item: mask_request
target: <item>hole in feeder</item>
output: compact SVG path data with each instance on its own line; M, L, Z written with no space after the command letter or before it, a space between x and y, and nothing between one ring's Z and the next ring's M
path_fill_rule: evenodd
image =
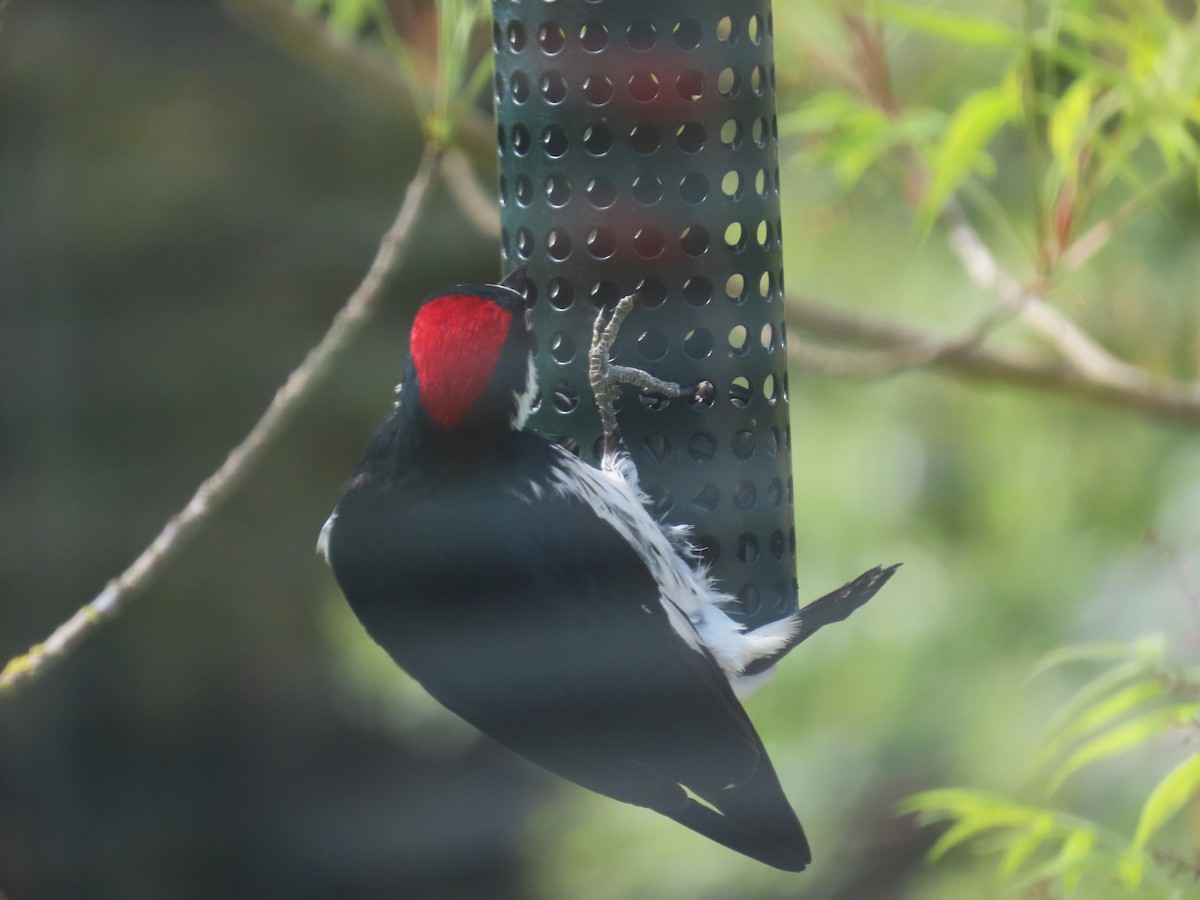
M727 247L733 251L739 253L745 250L747 244L744 230L741 224L737 222L733 222L728 225L724 234L724 241Z
M708 195L709 187L708 179L701 173L693 172L685 176L680 182L679 189L681 197L688 203L696 204L704 202Z
M606 280L599 280L593 284L589 292L589 296L592 303L597 309L613 307L620 299L621 294L616 284Z
M550 343L550 354L559 364L566 365L575 357L576 349L574 340L567 334L560 332L553 334Z
M710 483L704 483L696 493L693 498L692 503L693 506L705 512L712 512L717 508L720 502L720 493L717 487Z
M697 224L685 227L680 236L680 246L684 253L690 256L701 256L709 250L710 238L708 231L704 226Z
M501 101L504 95L505 90L503 76L498 70L494 77L494 99L497 101Z
M538 33L538 42L541 49L546 55L554 55L558 53L564 48L566 40L565 32L562 26L556 22L548 21L539 26Z
M493 48L497 53L501 50L504 44L504 38L503 31L499 22L493 21L492 38Z
M716 392L716 388L712 381L706 380L701 380L696 386L692 397L689 398L689 404L696 408L705 409L709 409L715 404Z
M499 181L499 191L498 202L501 207L506 207L508 204L509 189L506 177L501 174Z
M756 174L755 179L755 190L760 198L765 198L769 192L769 177L765 169L759 169Z
M548 282L548 295L551 306L559 310L569 309L573 304L575 296L574 288L570 281L562 277L555 277Z
M599 177L590 180L585 189L586 194L592 206L598 208L607 208L615 202L617 192L614 184L608 178Z
M730 351L736 355L741 355L745 353L747 349L747 328L743 325L736 325L730 331L728 335L728 342Z
M661 143L661 138L659 130L656 126L648 123L639 123L632 128L630 134L630 145L637 152L643 154L649 154L658 150Z
M566 98L568 87L565 77L556 71L551 70L543 74L540 82L540 86L543 98L546 103L553 105L560 103Z
M582 138L585 149L592 155L600 156L606 154L611 148L613 140L610 130L603 123L593 123L586 126L582 134Z
M773 298L773 286L771 276L769 272L764 272L760 278L759 283L759 293L761 298L765 300L769 300Z
M532 255L534 251L534 242L532 232L527 228L523 226L517 230L516 237L516 246L517 254L524 259L529 259Z
M745 277L740 273L734 273L726 279L725 289L725 293L728 299L735 303L741 303L745 298Z
M565 131L560 125L552 124L545 128L542 135L542 143L545 153L552 158L558 158L564 155L568 149L569 141Z
M665 239L661 231L655 228L647 226L640 229L634 234L634 243L635 249L639 256L649 259L659 256L665 248Z
M737 591L736 596L739 606L747 616L752 617L758 613L761 603L760 592L757 586L752 583L747 583Z
M519 53L523 51L527 43L527 35L524 27L522 23L518 21L509 22L506 32L508 45L513 52Z
M728 393L729 399L734 406L740 408L744 408L749 405L752 395L752 391L749 379L745 376L737 376L732 381Z
M657 518L661 518L669 513L674 503L674 498L670 491L661 485L653 484L646 487L644 491L648 499L650 512Z
M629 25L626 31L627 40L631 48L637 51L646 51L652 49L656 42L656 30L653 24L646 20L637 20Z
M568 202L571 192L569 181L565 175L556 173L548 176L545 183L545 193L548 203L553 207L560 208Z
M631 184L634 197L641 203L645 205L652 205L661 200L663 193L663 182L657 177L653 175L638 175Z
M529 152L531 145L531 137L527 127L522 123L518 123L512 127L511 137L513 150L516 155L520 156L524 156Z
M687 446L687 454L694 462L706 463L712 460L716 454L717 444L715 438L707 432L697 432L689 438Z
M690 306L699 307L706 305L711 301L713 288L711 280L704 276L694 276L687 279L683 285L682 292L685 300Z
M761 17L757 14L753 14L747 22L747 36L754 44L760 44L762 40L762 22Z
M775 478L769 483L766 494L768 503L774 508L778 508L782 505L783 497L783 490L782 483L779 478Z
M511 92L515 103L520 104L527 102L531 95L532 91L530 83L524 72L517 70L512 73L510 85Z
M579 395L574 386L566 382L561 382L553 387L553 402L556 410L561 414L570 414L579 404Z
M703 97L705 83L703 74L697 70L691 69L682 72L677 76L675 85L678 96L685 101L693 102Z
M742 175L736 170L729 170L723 175L721 185L723 194L727 197L733 200L739 200L743 194L744 189Z
M630 95L638 102L649 102L655 99L660 91L660 83L658 78L654 73L646 71L637 71L630 77L628 84Z
M770 405L775 405L778 399L775 376L769 374L764 378L763 385L763 393L764 397Z
M746 480L742 480L735 485L733 493L733 500L735 505L739 510L748 511L753 508L757 500L757 492L753 482Z
M774 351L774 327L768 322L763 325L759 336L760 344L765 351L770 352Z
M656 361L662 359L666 354L669 348L667 339L662 332L655 330L647 330L640 335L637 340L637 348L643 358L650 361Z
M550 257L557 261L565 260L570 254L573 245L566 229L555 227L549 233L547 239L547 251Z
M639 306L649 309L658 308L666 299L667 293L665 285L657 278L649 277L639 281L636 289L638 293L637 302Z
M518 175L515 181L515 197L518 204L523 207L528 207L531 203L533 199L533 187L531 179L525 175Z
M708 357L713 352L714 341L710 332L702 328L689 330L683 339L683 347L687 355L693 359L700 360Z
M754 534L747 532L739 535L737 543L737 556L740 561L748 564L756 561L759 554L759 547L757 538Z
M661 464L667 461L671 454L671 446L669 441L663 434L651 433L643 441L643 447L651 463L656 464Z
M673 29L673 36L676 46L685 50L695 49L699 45L702 35L701 25L695 19L683 19L676 23Z
M767 133L764 117L757 117L752 124L751 133L752 140L757 147L761 148L765 147L767 140Z
M772 425L769 432L770 442L767 446L767 453L773 456L779 452L780 445L784 442L778 428Z
M601 51L607 46L609 38L609 32L606 26L600 22L588 22L580 28L580 42L584 50L591 53L597 53Z
M613 95L613 83L608 77L600 74L588 75L583 82L583 90L585 98L591 105L602 106L609 102Z
M706 138L706 133L701 123L690 121L680 126L675 133L677 145L686 153L696 153L703 148Z
M736 20L731 16L727 15L718 20L716 30L716 36L718 41L724 44L731 45L736 41L738 32Z
M655 394L641 393L637 395L640 403L651 412L659 412L666 409L670 404L670 398Z
M616 237L612 231L604 227L598 227L591 230L586 239L586 245L590 254L597 259L609 259L616 251Z
M769 223L765 220L761 220L756 229L756 241L761 248L768 249L771 245L771 229Z
M735 97L739 91L740 87L740 77L735 69L731 67L726 67L719 72L717 80L717 87L720 94L727 99Z
M761 97L765 94L767 78L763 65L757 65L751 70L750 83L751 90L754 94Z
M720 137L722 144L728 149L735 149L741 145L743 138L742 128L740 123L737 119L731 118L726 120L721 126Z
M731 446L736 457L742 460L748 460L753 456L756 443L755 437L752 431L743 429L736 432L733 437Z
M768 551L773 558L777 560L782 560L785 550L785 539L782 530L777 529L771 533L768 539Z

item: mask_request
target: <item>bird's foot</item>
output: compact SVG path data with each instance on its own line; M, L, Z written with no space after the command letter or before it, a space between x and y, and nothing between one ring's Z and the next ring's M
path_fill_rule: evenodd
M621 444L614 411L618 385L625 384L633 386L647 393L654 393L670 398L682 397L684 390L680 385L657 378L643 370L614 364L609 356L622 324L633 308L637 293L622 297L610 312L602 308L595 321L589 353L589 380L600 415L604 438L605 454L616 452Z

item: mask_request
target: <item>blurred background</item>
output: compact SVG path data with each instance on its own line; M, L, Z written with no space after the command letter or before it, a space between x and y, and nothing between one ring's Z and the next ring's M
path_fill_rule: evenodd
M655 814L608 801L546 775L475 734L423 696L363 634L313 549L318 532L396 383L414 302L436 285L497 277L497 245L438 187L410 257L369 333L348 352L238 495L144 597L56 669L0 706L0 894L12 900L40 897L951 898L1001 896L994 864L967 849L925 861L938 832L897 813L905 796L953 784L1018 796L1030 788L1026 763L1056 711L1097 670L1065 666L1029 680L1036 661L1060 645L1164 635L1167 660L1195 659L1200 528L1200 415L1098 403L1087 396L922 368L881 377L834 377L801 353L791 377L799 581L802 602L878 563L905 563L884 593L849 621L814 637L748 705L813 844L816 862L803 876L781 874L716 846ZM272 2L17 0L0 4L0 659L25 651L123 569L246 432L364 274L419 159L422 123L403 97L334 65L262 13ZM1130 147L1069 236L1061 228L1071 172L1030 178L1038 153L1019 126L989 131L953 176L956 111L1033 52L986 30L956 35L918 15L946 4L775 4L788 300L956 337L997 303L956 258L921 192L959 194L998 260L1025 284L1036 284L1104 347L1158 379L1193 380L1200 355L1200 214L1193 157L1196 11L1193 3L1108 3L1128 25L1174 22L1180 42L1164 50L1182 92L1182 133ZM1193 746L1168 733L1070 779L1053 802L1128 836L1148 790ZM1102 20L1106 4L989 2L955 7L1014 34L1062 8ZM1120 232L1073 269L1046 255L1103 220ZM1001 329L986 346L1056 360L1044 339L1018 323ZM427 3L393 10L411 39L428 19ZM898 104L874 131L853 117L890 97ZM378 35L355 19L335 40L372 46ZM490 149L468 148L489 191L496 175ZM1087 877L1077 896L1124 896L1104 879ZM1033 879L1016 895L1059 897L1057 881ZM1191 810L1177 838L1186 864L1198 829ZM330 12L302 2L298 15L324 29ZM829 343L792 322L794 348ZM891 68L886 92L872 73L882 48ZM1113 72L1128 60L1111 47L1095 55Z

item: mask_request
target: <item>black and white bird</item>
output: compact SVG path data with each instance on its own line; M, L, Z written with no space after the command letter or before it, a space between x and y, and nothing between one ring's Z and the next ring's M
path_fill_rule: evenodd
M371 439L365 456L321 533L319 543L348 602L370 635L439 702L506 747L553 773L608 797L657 811L725 846L783 870L800 871L812 860L806 837L778 782L768 754L739 700L768 676L774 662L816 627L799 615L746 632L726 611L733 599L717 590L680 535L649 515L628 458L613 453L597 469L525 427L536 391L529 306L520 293L504 285L463 285L426 300L415 317L400 396ZM890 576L893 569L874 569L807 608L830 622L865 602Z

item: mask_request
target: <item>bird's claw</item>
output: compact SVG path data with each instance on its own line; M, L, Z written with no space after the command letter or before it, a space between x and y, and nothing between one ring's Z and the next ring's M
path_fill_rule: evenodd
M620 438L616 423L615 404L618 385L627 384L638 388L644 392L658 394L670 398L682 397L685 391L680 385L657 378L644 370L613 364L610 354L622 324L633 308L637 297L636 293L622 297L610 312L602 308L593 325L592 341L588 356L589 366L589 380L601 418L606 454L619 448Z

